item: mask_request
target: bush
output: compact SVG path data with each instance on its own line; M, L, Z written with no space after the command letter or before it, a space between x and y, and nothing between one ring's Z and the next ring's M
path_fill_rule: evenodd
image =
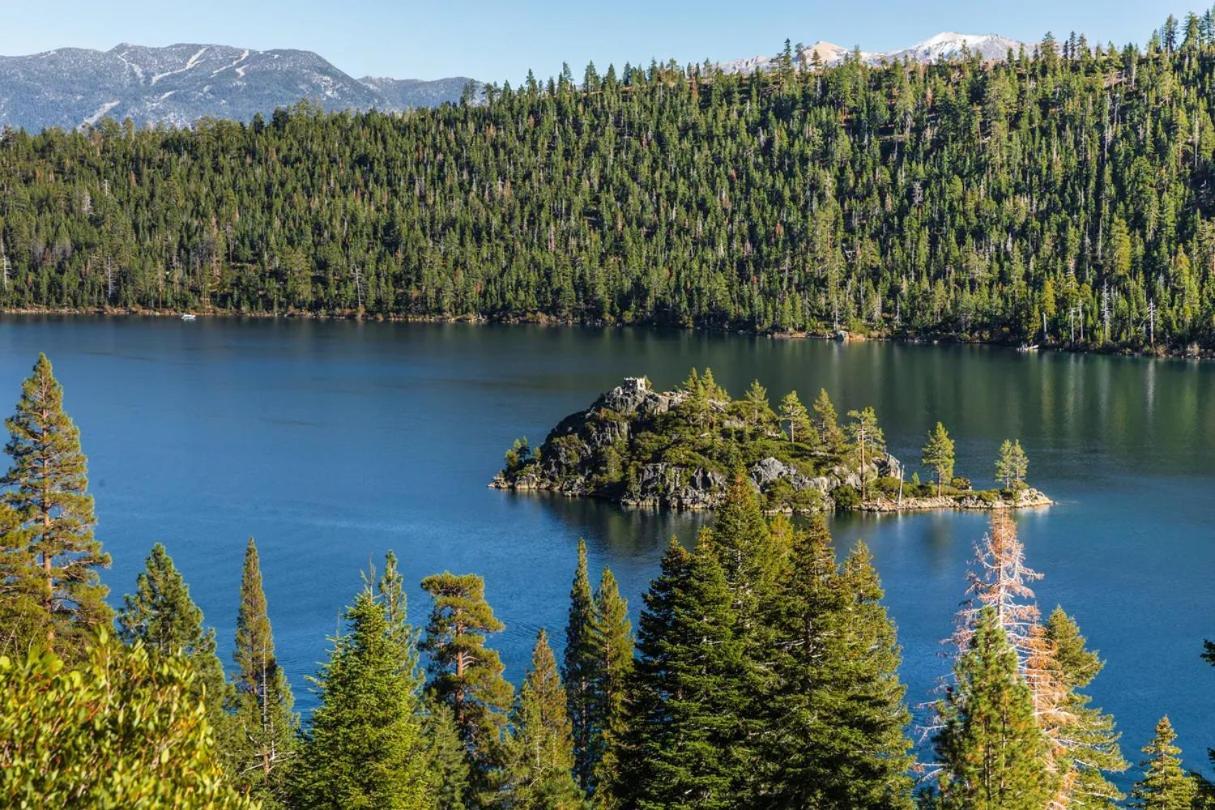
M954 489L962 491L968 491L972 489L972 484L969 478L958 476L954 476L949 483L949 486Z
M854 487L847 485L843 485L832 491L831 496L836 510L850 510L858 508L861 503L861 499L860 492Z
M36 650L19 662L0 655L0 807L175 807L252 808L259 806L225 783L204 703L199 701L194 669L186 658L170 656L153 660L140 645L130 649L103 637L79 668L70 668L53 653Z

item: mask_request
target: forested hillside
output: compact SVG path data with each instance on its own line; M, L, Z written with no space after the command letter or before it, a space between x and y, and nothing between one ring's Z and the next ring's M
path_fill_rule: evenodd
M1047 38L1031 53L1010 54L1008 62L870 67L855 61L822 70L785 60L771 73L740 76L673 64L562 76L550 82L488 88L486 102L403 114L326 115L300 107L251 124L209 122L189 131L138 131L107 121L87 132L5 133L0 144L0 303L7 307L143 308L249 312L518 317L779 330L832 330L1037 342L1045 319L1048 342L1098 347L1215 347L1215 25L1209 15L1168 22L1143 49Z

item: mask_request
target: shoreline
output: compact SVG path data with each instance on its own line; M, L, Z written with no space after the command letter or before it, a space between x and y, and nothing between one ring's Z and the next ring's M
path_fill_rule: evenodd
M906 345L948 346L985 346L1015 349L1021 344L1013 341L945 334L858 333L823 331L763 331L725 326L689 325L647 320L625 323L604 319L561 317L538 313L507 315L489 315L481 314L447 315L412 313L368 313L351 310L316 312L305 310L289 310L282 312L247 312L227 310L185 310L125 308L14 307L0 308L0 318L7 316L31 317L38 316L125 318L132 317L163 318L180 318L184 315L212 319L249 320L365 321L387 323L458 323L476 325L527 325L559 327L667 329L695 333L748 336L773 340L818 340L845 343L882 342ZM1046 342L1033 352L1188 360L1215 360L1215 347L1207 348L1193 344L1183 347L1163 346L1147 349L1113 345L1097 347L1085 345Z

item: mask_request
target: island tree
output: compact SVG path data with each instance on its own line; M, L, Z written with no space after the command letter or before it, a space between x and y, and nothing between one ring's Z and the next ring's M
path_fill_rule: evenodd
M1028 470L1028 458L1021 446L1019 440L1013 441L1006 439L1001 445L996 465L996 480L1003 482L1005 490L1009 490L1023 486L1025 482Z
M799 399L796 391L791 391L781 400L779 416L790 442L800 442L804 444L814 444L814 429L811 423L809 413Z
M869 465L874 465L885 451L885 442L884 435L878 423L876 413L872 407L866 407L860 410L849 411L848 416L850 420L848 427L848 433L859 463L858 472L861 483L861 495L863 501L867 496L866 485Z
M11 435L5 449L13 462L0 483L8 488L2 498L12 511L6 520L12 527L5 535L4 561L11 574L23 632L35 631L41 641L69 659L82 655L90 639L114 618L105 598L108 590L100 581L99 570L109 566L110 558L94 535L95 519L93 501L87 490L87 460L81 448L79 431L63 408L63 391L45 354L40 354L30 377L25 380L14 415L5 422ZM28 611L35 580L39 613ZM14 638L12 646L22 647L35 639Z
M922 451L922 464L934 470L937 481L937 490L939 496L945 483L952 480L955 460L954 451L954 443L942 423L938 421Z

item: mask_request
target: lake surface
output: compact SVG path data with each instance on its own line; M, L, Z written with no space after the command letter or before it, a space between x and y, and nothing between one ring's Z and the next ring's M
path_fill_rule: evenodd
M676 386L693 366L707 366L736 395L758 377L775 400L794 387L806 401L825 386L841 411L874 404L893 452L914 466L929 428L942 419L957 441L958 473L986 483L1001 439L1018 436L1030 455L1030 478L1060 504L1018 518L1030 565L1047 575L1036 587L1044 612L1061 603L1108 662L1092 689L1097 703L1117 716L1127 759L1137 761L1159 715L1170 714L1189 766L1209 771L1204 750L1215 743L1215 670L1199 659L1203 638L1215 636L1215 364L1060 354L1024 355L996 348L786 341L670 331L325 322L6 317L0 321L0 409L8 414L39 350L48 352L66 392L66 407L82 429L103 540L115 563L105 575L115 606L130 589L153 542L164 541L218 635L225 663L230 659L243 547L248 536L257 538L278 650L303 710L315 703L304 679L324 657L342 608L360 587L360 572L394 548L412 582L411 616L421 624L430 605L415 583L443 569L485 576L488 598L508 629L490 642L502 652L510 679L521 680L537 628L546 627L560 643L578 537L588 541L593 577L610 565L636 613L668 536L691 538L703 517L626 511L600 503L504 493L486 487L515 436L541 441L549 427L628 375L646 374L660 387ZM967 563L986 526L983 514L841 517L832 524L842 551L862 536L872 547L899 630L910 704L924 703L948 665L941 644L964 592Z

